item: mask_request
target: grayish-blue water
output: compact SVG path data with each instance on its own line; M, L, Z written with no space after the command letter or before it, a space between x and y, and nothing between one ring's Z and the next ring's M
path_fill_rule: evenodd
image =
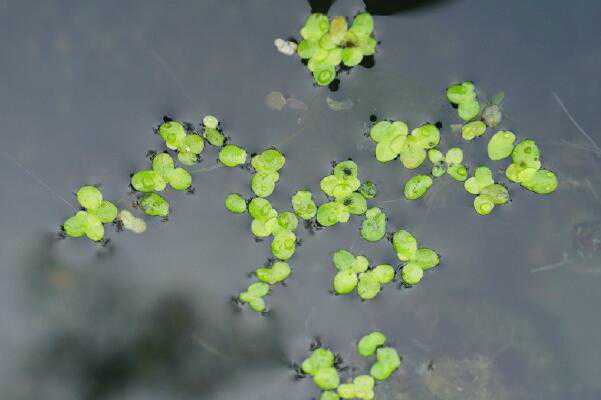
M376 16L376 36L381 41L373 69L357 68L342 76L338 92L314 87L306 68L295 58L277 53L272 40L296 35L310 9L304 1L238 0L96 2L0 0L0 111L2 146L0 153L0 388L5 399L308 399L318 394L309 379L294 382L291 364L304 360L314 337L341 354L352 376L370 367L353 352L356 341L369 330L381 329L404 357L403 366L393 379L377 386L378 399L601 399L601 319L601 269L598 251L601 188L600 155L579 128L600 143L601 80L601 7L596 0L563 1L477 0L439 1L392 16ZM375 301L361 303L356 296L334 296L329 293L333 270L329 253L345 246L377 263L397 263L388 243L369 244L357 237L362 218L311 235L300 227L303 243L292 260L293 275L268 298L270 313L261 317L229 301L252 281L247 275L270 256L268 242L256 243L250 235L248 217L227 214L222 202L228 192L250 193L248 172L221 168L194 174L195 195L169 193L174 212L167 224L152 219L144 235L108 230L112 243L101 249L84 240L56 240L57 227L72 213L73 191L83 184L102 184L104 196L128 208L128 174L146 166L145 151L162 147L152 130L164 115L198 123L204 114L218 115L232 141L254 152L277 143L288 159L272 201L280 209L288 207L291 193L305 186L319 193L319 179L330 172L330 161L352 157L360 166L360 178L373 180L381 191L373 202L388 213L390 230L403 227L442 255L442 264L415 288L398 290L390 284ZM505 91L503 127L539 142L544 166L558 173L559 191L545 198L511 185L512 202L487 217L477 216L462 185L442 177L422 202L401 201L401 183L414 174L397 163L379 165L364 134L371 115L404 120L412 127L426 121L442 121L442 149L461 144L469 167L489 163L502 183L504 162L492 163L486 158L486 137L468 144L450 130L458 118L443 96L449 83L473 79L485 99ZM305 103L307 109L270 109L264 97L274 90ZM351 16L363 7L362 2L338 0L329 13ZM354 104L349 111L334 111L327 107L326 97ZM215 165L216 149L206 149L202 168Z

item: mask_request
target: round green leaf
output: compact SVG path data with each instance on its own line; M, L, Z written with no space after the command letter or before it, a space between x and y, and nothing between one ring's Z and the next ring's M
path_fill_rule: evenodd
M77 199L81 206L86 209L91 210L98 208L101 204L103 198L101 193L99 189L93 186L83 186L76 192Z

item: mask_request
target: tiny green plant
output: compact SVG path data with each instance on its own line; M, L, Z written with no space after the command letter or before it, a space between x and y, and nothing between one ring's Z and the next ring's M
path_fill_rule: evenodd
M184 126L181 122L173 120L165 122L159 126L158 131L159 135L163 138L168 149L173 150L177 150L177 156L179 161L185 165L193 165L198 162L200 153L204 150L204 141L202 137L195 132L187 132Z
M211 115L208 115L203 118L203 136L206 141L211 145L217 147L223 147L226 142L225 136L219 127L219 120L215 117Z
M365 218L362 224L360 233L362 238L370 242L376 242L380 240L384 237L386 233L387 217L385 213L378 207L374 207L367 210L365 214Z
M540 160L540 151L535 141L527 139L518 143L513 149L511 153L512 163L506 170L506 175L508 179L537 194L549 194L553 192L557 189L558 183L556 175L552 172L541 168L542 164Z
M285 158L282 153L275 149L268 149L252 157L251 164L255 171L251 180L251 188L255 195L261 197L268 197L273 193L276 184L279 179L279 170L283 168L285 164Z
M418 242L412 234L405 230L399 230L392 235L392 244L393 248L396 253L399 260L405 263L401 270L401 276L404 284L410 286L418 284L421 280L425 271L435 267L439 264L440 260L439 255L434 251L425 247L418 247Z
M448 87L446 92L448 101L456 106L459 117L463 120L467 122L474 120L480 112L480 105L478 101L474 83L467 81L460 84L455 84Z
M80 237L85 236L93 241L98 242L104 239L105 231L104 224L111 223L116 219L118 212L117 207L109 201L103 199L102 193L96 186L81 186L76 193L77 200L84 210L78 212L73 216L67 219L61 227L62 231L69 237Z
M333 281L333 288L335 293L339 295L350 294L356 289L359 296L364 300L372 299L380 292L382 285L390 282L394 279L395 271L393 267L385 264L379 265L372 269L369 269L369 260L363 256L355 256L348 251L343 249L333 253L332 260L337 272Z
M464 186L466 191L471 194L476 195L473 205L477 213L481 215L486 215L492 212L496 205L501 205L506 203L510 200L510 196L506 187L500 184L494 182L492 172L489 167L483 166L475 168L474 175L464 182Z
M313 74L314 82L321 86L328 86L336 77L338 72L342 67L351 68L360 64L364 57L373 56L376 51L377 42L373 36L374 25L372 16L365 11L355 16L350 28L345 17L341 16L335 16L330 21L326 15L318 13L310 14L300 32L302 38L297 48L297 53L301 59L306 61L308 69Z
M264 312L266 309L266 305L264 297L269 294L270 290L270 286L263 282L256 282L249 285L246 291L242 292L238 297L239 301L247 304L253 310L257 312Z

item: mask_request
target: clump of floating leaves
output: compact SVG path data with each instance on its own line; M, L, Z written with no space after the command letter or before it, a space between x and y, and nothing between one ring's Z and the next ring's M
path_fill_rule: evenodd
M460 84L456 84L448 87L446 92L448 100L457 107L458 116L466 122L474 120L480 112L480 104L478 100L474 84L471 82L467 81ZM485 130L486 126L483 122L484 130L480 134L481 125L478 125L478 127L473 134L475 136L468 135L469 139L468 139L463 132L465 140L470 140L474 137L482 135Z
M279 180L279 170L283 168L285 164L285 158L282 153L275 149L268 149L252 157L251 164L255 171L251 180L251 188L257 197L267 197L271 195L275 189L275 185Z
M356 289L359 296L364 300L373 299L380 291L383 285L391 282L395 276L395 271L392 266L385 264L379 265L372 269L369 269L369 260L363 256L355 256L347 250L342 249L333 254L332 259L334 265L337 271L333 281L333 289L336 294L342 295L351 293Z
M552 172L541 168L540 151L534 140L527 139L518 143L511 151L512 163L506 170L506 175L508 179L519 184L523 187L538 194L549 194L556 190L558 184L556 175Z
M270 289L269 285L263 282L256 282L249 285L246 291L242 292L239 296L239 300L244 303L246 303L254 310L258 312L262 312L266 310L266 305L264 297L269 294Z
M398 157L405 168L410 169L418 168L423 163L426 158L428 150L437 146L440 141L440 131L436 125L429 123L424 124L414 129L409 134L407 124L402 121L385 121L378 122L371 127L369 134L372 139L376 144L375 155L377 160L382 163L390 162Z
M366 199L361 193L361 183L358 177L358 166L353 160L348 160L335 164L332 174L325 177L320 181L320 189L332 200L322 204L317 208L316 217L317 221L321 226L328 227L341 223L345 223L349 221L351 215L364 215L368 208Z
M393 347L384 347L386 336L380 332L375 331L368 334L359 341L356 349L358 354L367 358L375 355L376 361L372 364L369 374L355 376L354 378L349 378L347 382L342 382L339 374L341 359L330 350L322 347L315 348L309 357L302 362L300 369L301 376L308 375L312 377L314 384L322 391L319 400L357 399L372 400L375 396L374 389L377 381L383 381L389 378L401 365L401 358Z
M118 210L114 204L104 199L100 190L94 186L82 186L77 191L76 196L79 203L84 210L79 211L73 216L67 219L61 227L65 234L70 237L80 237L85 236L92 240L97 242L103 240L105 232L104 224L111 223L117 218Z
M168 185L175 190L180 191L191 190L192 178L189 172L183 168L175 166L174 160L167 152L155 154L152 158L151 163L151 169L143 170L134 173L131 178L131 185L133 189L144 194L139 201L140 208L148 215L153 216L167 217L169 213L169 202L156 192L162 192L166 189Z
M302 38L296 51L302 60L306 60L308 69L312 72L315 83L321 86L327 86L335 79L342 66L349 68L359 65L365 57L374 55L376 50L377 42L373 36L374 21L371 15L365 11L356 15L350 27L344 16L335 16L330 21L326 15L318 13L310 14L300 32Z
M171 150L176 150L178 160L184 165L193 165L198 162L198 158L204 147L204 141L202 137L195 132L187 132L183 124L178 121L171 120L165 122L159 126L158 133L163 139L167 148Z
M412 234L404 230L399 230L392 236L392 244L393 248L396 253L399 260L405 263L401 270L401 275L403 284L410 286L418 284L423 277L425 271L435 267L439 264L440 260L439 255L434 251L428 248L423 247L419 247L416 239Z
M510 198L508 190L502 185L494 182L492 171L486 165L475 168L474 175L464 182L464 186L466 191L471 194L476 195L473 205L477 213L481 215L486 215L491 213L496 205L501 205L507 203Z
M445 173L449 175L454 179L458 181L464 181L467 179L468 171L466 166L462 164L463 160L463 152L461 148L455 147L450 149L444 154L436 148L428 150L428 158L433 165L431 173L434 178L443 176Z

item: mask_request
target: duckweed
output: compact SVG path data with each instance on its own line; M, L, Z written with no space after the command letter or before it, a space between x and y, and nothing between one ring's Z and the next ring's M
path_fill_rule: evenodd
M490 168L483 166L479 166L474 172L474 176L466 180L464 184L465 190L469 193L476 195L479 194L482 189L494 183L492 175Z
M415 285L419 283L423 277L424 274L422 268L415 262L409 262L402 268L401 273L403 283L410 285Z
M397 254L399 260L406 262L401 271L402 282L408 285L414 285L420 282L423 276L423 271L430 269L438 265L440 261L438 254L432 250L427 248L419 248L416 238L405 230L399 230L393 235L392 242L393 248Z
M494 135L492 136L488 144L487 149L488 155L491 160L497 161L508 157L512 154L514 147L514 143L516 139L515 134L509 131L499 131Z
M270 289L269 285L263 282L257 282L250 284L246 291L241 293L238 298L242 302L248 304L251 309L257 312L262 312L266 310L266 304L263 298L269 293Z
M289 265L285 262L279 261L275 261L271 267L267 266L259 268L255 271L255 274L260 281L273 285L282 282L287 279L290 275L292 271Z
M358 190L359 193L366 199L372 199L376 197L377 193L377 188L375 184L370 181L366 181L361 184L361 185Z
M349 383L343 384L338 387L338 395L343 399L355 399L370 400L374 399L375 395L374 390L375 382L373 377L368 375L362 375L354 378L353 383Z
M273 255L279 259L284 261L290 259L293 255L296 249L296 236L293 232L287 231L282 231L275 234L275 235L271 243L271 250Z
M483 194L474 197L474 208L478 214L483 215L487 215L491 213L495 206L493 199L490 196Z
M382 286L377 276L371 271L367 271L359 274L359 281L357 287L357 292L360 298L364 300L370 300L376 297L380 291Z
M447 90L447 99L453 104L457 105L459 117L465 121L471 121L480 113L480 106L477 97L474 85L470 82L465 82L463 83L450 86Z
M493 210L495 205L501 205L507 203L510 197L508 191L503 185L494 183L491 170L488 167L483 166L476 168L474 176L466 180L464 185L467 192L478 196L473 201L474 208L479 215L489 215Z
M338 202L328 202L319 206L317 210L316 217L318 223L323 226L326 227L332 226L338 223L344 223L349 221L350 215L347 207L342 204Z
M225 205L226 209L233 213L237 214L241 214L247 211L247 204L245 199L240 195L236 193L230 193L225 199Z
M116 218L118 213L117 207L112 203L103 199L102 194L98 188L94 186L82 186L77 191L76 196L79 203L85 210L79 211L73 216L67 219L62 225L62 229L67 236L72 237L82 237L84 235L93 241L101 241L104 237L104 224L113 222Z
M468 176L468 171L466 167L464 165L460 164L452 164L454 165L449 165L447 168L447 173L454 179L458 181L462 182L466 180Z
M413 258L417 251L417 240L408 232L404 230L400 230L394 233L393 238L392 244L398 258L402 261L407 261Z
M208 115L204 117L202 121L205 128L213 129L217 129L219 122L219 121L216 117L211 115Z
M159 126L158 132L165 142L167 148L178 151L178 160L185 165L192 165L198 161L198 155L204 150L204 141L202 137L193 132L187 133L182 123L172 120L164 123Z
M186 131L184 127L180 122L172 120L165 122L159 126L158 132L165 142L167 147L172 150L177 150L180 145L183 141L186 136Z
M339 396L336 392L328 390L321 393L319 400L339 400L340 397Z
M189 172L182 168L175 168L169 173L167 177L167 181L172 188L176 190L185 190L189 188L192 183L192 178Z
M143 170L134 174L131 179L131 184L133 188L137 191L146 193L156 191L162 191L165 189L167 182L160 174L153 170Z
M487 126L484 122L480 121L473 121L464 125L461 129L462 136L464 140L470 141L485 134Z
M358 192L354 192L344 198L337 201L343 204L347 209L350 214L357 215L363 215L367 210L367 202L365 198Z
M147 215L154 216L167 217L169 213L169 203L161 196L155 193L148 193L143 196L139 202L141 208Z
M374 331L362 337L358 343L357 347L357 351L361 356L366 357L372 356L376 351L380 347L384 345L386 341L386 337L382 332Z
M313 76L316 83L321 86L329 85L335 79L341 63L348 67L353 67L359 64L365 56L370 56L375 53L377 42L372 36L373 30L373 20L370 14L365 12L357 15L349 28L345 17L339 16L333 17L330 21L326 15L315 13L309 16L300 31L302 38L297 48L297 53L301 59L308 60L307 65Z
M247 152L242 148L238 146L230 144L227 144L220 150L219 155L219 159L223 165L232 168L241 165L245 163L247 158Z
M213 146L218 147L223 147L225 143L225 136L221 131L216 128L211 128L205 126L203 135L206 141Z
M254 169L259 172L268 173L272 173L277 172L284 167L285 163L285 158L282 153L275 149L268 149L252 157L251 164Z
M521 182L523 187L534 192L538 194L547 194L551 193L557 189L558 184L556 175L552 172L547 170L538 170Z
M425 195L426 193L432 185L433 181L431 177L427 175L416 175L411 178L405 183L404 190L404 195L406 199L411 200L415 200Z
M126 210L121 210L117 217L119 221L121 221L123 228L131 231L137 234L140 234L146 231L146 223L143 219L135 217L130 211Z
M401 360L397 352L394 348L388 347L384 347L382 348L378 348L376 352L376 361L371 368L370 373L371 376L380 381L387 379L394 371L398 369L401 363Z
M373 207L366 211L364 221L363 221L360 234L361 234L362 238L370 242L376 242L380 240L385 236L386 232L386 228L387 218L385 213L379 208Z
M259 197L268 197L274 192L276 183L279 179L279 172L271 172L259 171L254 174L251 179L251 188L255 195Z
M302 371L306 374L313 376L317 374L320 369L329 368L334 366L335 359L334 354L330 350L323 348L316 348L309 357L302 362L301 367Z
M102 198L102 194L99 189L94 186L83 186L79 188L76 194L77 199L81 206L86 209L96 209L101 206Z
M318 388L322 390L330 390L335 389L340 385L340 380L337 369L333 367L326 367L318 370L313 377L313 381Z
M312 198L312 192L304 190L301 190L296 192L292 199L292 205L295 212L298 217L307 220L309 220L316 216L317 211L317 207L314 202Z
M395 269L391 265L385 264L380 264L375 267L372 271L377 281L381 284L386 284L392 282L395 276Z

